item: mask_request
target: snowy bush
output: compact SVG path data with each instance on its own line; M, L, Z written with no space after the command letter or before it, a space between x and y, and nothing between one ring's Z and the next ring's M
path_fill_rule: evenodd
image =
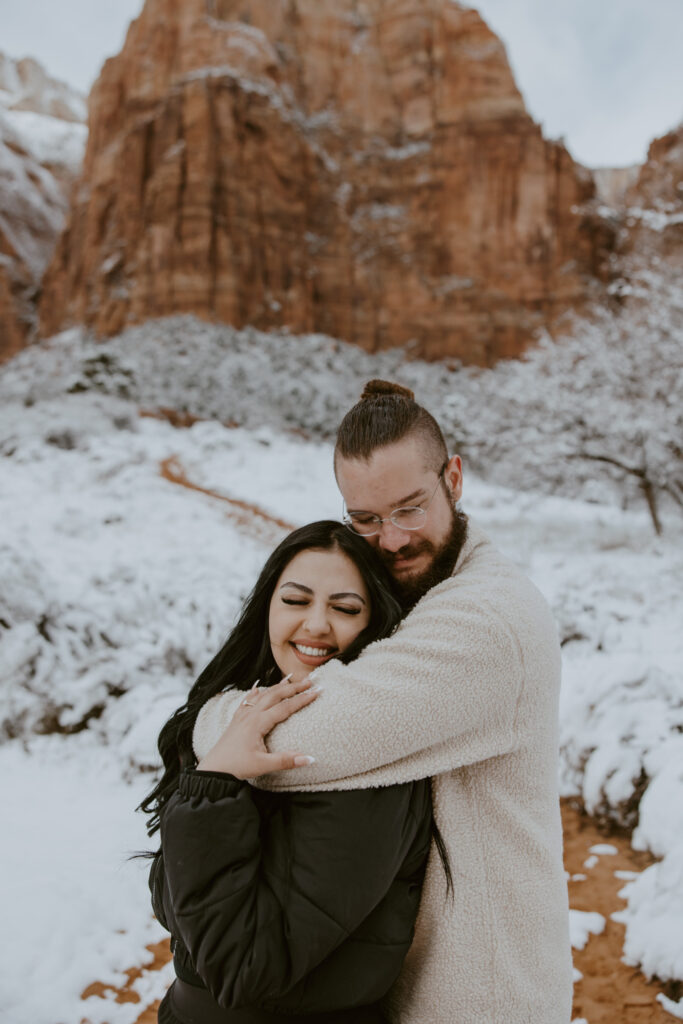
M0 382L0 398L30 403L98 393L127 400L139 409L180 417L211 419L255 429L265 425L310 439L331 440L345 411L354 403L366 379L379 376L406 383L441 422L450 445L464 454L466 467L484 478L514 489L532 489L629 507L644 502L658 531L661 527L661 507L683 509L683 410L678 398L683 390L683 287L661 273L647 294L654 297L619 314L596 312L591 320L573 322L572 334L555 344L547 338L521 360L501 362L492 371L410 361L408 349L372 354L322 335L294 336L285 331L266 333L204 322L189 316L177 316L131 328L117 337L99 343L80 330L68 331L37 349L26 350L4 369Z
M81 397L62 400L56 422L59 436L72 438L68 445L53 443L53 431L46 431L46 408L30 407L12 424L12 458L4 458L0 514L8 539L0 548L3 585L0 591L0 628L2 671L0 678L0 732L6 737L41 732L74 733L88 727L117 742L129 733L141 707L163 704L166 716L182 701L188 686L225 635L252 581L252 570L262 557L260 545L244 537L241 560L234 563L232 530L220 508L201 496L189 504L181 490L160 477L159 459L174 453L176 434L168 425L143 420L135 433L115 426L123 414L120 402L110 399L85 400ZM151 729L129 759L140 765L157 762ZM86 429L97 416L99 432ZM163 719L155 716L156 733ZM197 558L198 545L207 553Z

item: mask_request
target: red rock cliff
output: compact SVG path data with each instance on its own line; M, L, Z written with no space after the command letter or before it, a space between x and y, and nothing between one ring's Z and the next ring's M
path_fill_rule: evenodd
M521 352L535 327L582 303L599 275L605 240L576 208L594 192L591 175L576 166L562 145L546 140L526 112L501 44L475 11L446 0L149 0L118 55L106 64L90 98L90 131L82 184L44 284L40 326L46 335L71 322L86 322L105 335L153 316L183 311L262 328L286 324L295 332L322 331L374 349L415 341L415 354L458 357L481 364Z

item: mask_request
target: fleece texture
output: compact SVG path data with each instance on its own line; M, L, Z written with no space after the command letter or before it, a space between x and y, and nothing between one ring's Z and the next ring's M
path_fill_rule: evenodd
M304 790L354 789L394 784L431 776L434 816L449 852L455 890L447 897L445 875L435 848L430 854L414 940L399 978L385 1001L391 1024L568 1024L571 1016L571 957L558 790L558 711L560 656L556 627L546 602L534 586L470 520L467 538L451 577L428 592L390 638L371 645L349 666L332 660L313 674L324 690L314 703L276 728L269 738L270 750L296 750L316 757L312 766L259 778L259 788ZM209 752L226 727L244 693L227 692L211 699L200 712L193 736L198 758Z

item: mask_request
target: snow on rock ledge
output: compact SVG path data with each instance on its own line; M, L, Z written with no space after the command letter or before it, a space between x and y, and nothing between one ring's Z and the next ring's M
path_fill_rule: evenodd
M34 60L14 61L0 53L0 361L19 350L30 336L36 320L35 306L39 285L66 217L69 190L81 168L87 135L84 98L64 84L51 79Z

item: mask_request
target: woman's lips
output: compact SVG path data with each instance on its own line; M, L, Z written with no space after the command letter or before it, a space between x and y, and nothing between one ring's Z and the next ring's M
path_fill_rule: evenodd
M292 649L299 660L308 667L315 667L324 663L337 653L337 649L333 648L328 645L306 644L298 644L294 642L289 642ZM323 650L327 653L321 654L317 654L305 653L312 651L320 651ZM300 649L305 648L305 650Z

